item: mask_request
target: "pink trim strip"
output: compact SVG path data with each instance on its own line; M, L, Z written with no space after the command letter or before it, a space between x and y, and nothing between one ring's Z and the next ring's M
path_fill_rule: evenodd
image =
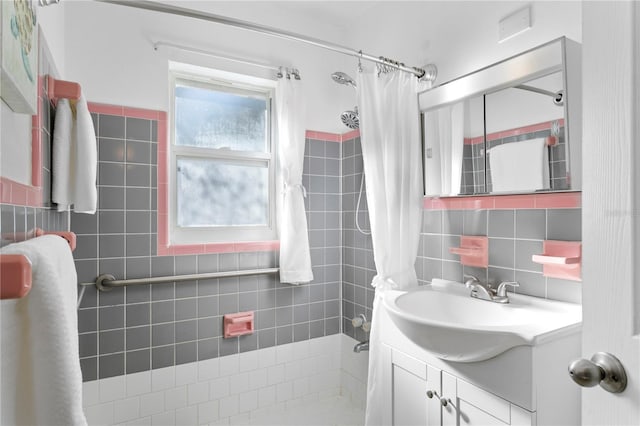
M515 195L477 196L467 197L425 197L423 200L423 208L429 210L470 210L493 209L536 209L559 208L581 208L581 192L568 192L566 193L558 193Z
M487 142L508 137L531 133L538 131L551 129L554 122L558 120L560 127L564 127L564 119L559 119L530 125L487 134ZM484 142L484 136L477 136L475 137L464 138L464 145L470 145L479 144Z
M105 104L90 102L88 102L88 107L90 112L100 114L113 115L133 118L137 118L153 120L166 120L167 113L163 111L138 108Z
M359 129L355 129L355 130L350 131L341 135L341 141L344 142L348 140L354 139L358 137L360 137L360 131Z
M484 136L476 136L478 137L464 138L464 145L472 145L484 143Z
M0 203L12 204L21 206L38 207L42 205L42 188L23 184L4 177L0 177Z
M342 142L353 139L360 136L360 130L356 129L342 134L307 130L305 134L305 138L310 139L321 140L327 142Z
M341 134L333 133L323 132L307 130L305 134L305 138L310 139L322 140L329 142L342 142Z
M160 244L160 235L157 249L158 255L178 255L197 254L220 253L247 252L270 251L278 251L280 246L280 241L238 242L207 244L176 245Z
M119 116L124 116L124 107L120 106L111 105L88 102L88 108L90 112L98 114L114 115Z
M43 98L44 94L44 76L38 76L38 85L37 114L32 117L32 160L31 185L34 187L41 187L42 185L42 134L42 114L43 108L48 108Z

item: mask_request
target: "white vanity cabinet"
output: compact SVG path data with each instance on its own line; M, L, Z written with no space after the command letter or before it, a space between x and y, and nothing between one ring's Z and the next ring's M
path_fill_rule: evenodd
M548 426L581 424L580 389L569 377L567 367L572 360L580 357L581 341L580 324L573 323L576 306L545 301L547 307L534 315L535 321L517 323L521 311L533 311L541 302L525 295L506 306L478 300L466 303L470 298L448 293L433 295L437 290L418 289L413 292L406 292L404 308L409 314L403 316L389 309L387 305L395 306L387 298L380 319L381 357L379 366L383 392L384 413L381 425L511 425ZM479 348L490 350L500 346L508 338L531 329L538 330L531 341L504 347L492 357L468 358ZM497 316L506 326L473 326L490 315ZM460 311L451 318L467 318L449 327L441 326L447 315L446 309ZM570 320L563 326L547 322L554 311L559 322L565 309ZM395 295L390 289L386 295L397 302L403 295ZM437 317L438 312L442 317L435 322L429 315ZM441 308L434 300L446 308Z
M386 380L389 384L386 401L387 411L390 415L390 424L397 426L422 425L434 426L439 425L449 426L468 425L484 426L501 425L536 426L536 413L528 411L508 401L448 373L390 347L385 347Z

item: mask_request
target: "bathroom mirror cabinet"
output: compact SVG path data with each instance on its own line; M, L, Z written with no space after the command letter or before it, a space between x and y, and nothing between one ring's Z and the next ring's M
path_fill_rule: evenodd
M580 44L565 38L560 38L505 60L423 92L419 96L422 121L425 196L457 196L491 194L522 194L557 191L581 190L581 109Z

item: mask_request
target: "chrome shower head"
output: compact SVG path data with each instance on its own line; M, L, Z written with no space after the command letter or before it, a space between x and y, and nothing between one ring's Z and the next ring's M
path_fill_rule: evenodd
M349 76L345 73L341 72L334 72L331 76L334 81L340 84L347 85L351 86L355 88L357 86L354 80Z
M348 110L343 112L340 117L343 124L351 129L359 129L359 116L357 107L354 107L354 111Z

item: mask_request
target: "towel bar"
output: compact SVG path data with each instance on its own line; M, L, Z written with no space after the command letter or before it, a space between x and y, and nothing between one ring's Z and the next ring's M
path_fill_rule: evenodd
M94 286L101 291L109 291L117 287L122 287L135 285L156 284L171 282L191 281L207 279L234 277L278 273L280 268L265 268L263 269L256 269L232 271L226 271L206 273L201 273L181 275L161 276L145 278L117 279L112 274L103 274L96 278L95 282L80 283L79 286Z
M54 103L56 103L58 99L64 98L72 100L78 100L81 95L81 89L79 84L71 81L58 80L50 76L47 76L47 91L49 99Z
M0 300L13 299L25 297L30 291L32 284L32 266L30 261L25 255L17 254L0 254ZM76 242L76 235L72 232L50 232L37 228L32 232L24 233L17 240L29 239L29 237L47 235L57 235L65 239L69 244L72 251L75 250Z

